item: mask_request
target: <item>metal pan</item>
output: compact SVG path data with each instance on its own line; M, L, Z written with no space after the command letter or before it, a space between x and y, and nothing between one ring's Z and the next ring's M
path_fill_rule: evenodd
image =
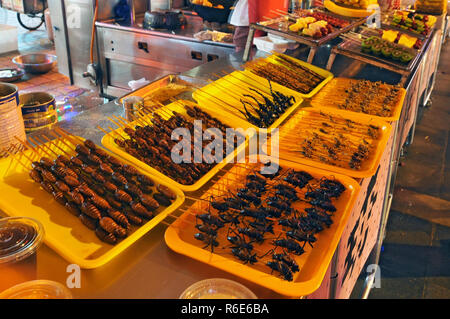
M116 100L116 104L122 105L125 98L133 96L136 96L144 98L148 96L152 92L156 91L158 89L163 88L170 84L180 84L193 87L192 89L172 97L173 98L180 98L185 99L192 100L192 93L196 87L201 87L205 86L208 82L197 79L192 77L174 74L169 74L146 85L120 97ZM163 103L168 101L159 101Z

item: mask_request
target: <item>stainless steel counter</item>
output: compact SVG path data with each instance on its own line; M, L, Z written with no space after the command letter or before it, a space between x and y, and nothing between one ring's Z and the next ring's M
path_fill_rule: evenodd
M197 281L208 278L219 277L231 279L240 282L249 288L260 298L280 298L284 297L271 291L217 269L171 251L164 242L164 231L168 225L160 224L121 254L101 268L90 270L81 270L81 288L72 288L73 298L177 298L185 288ZM111 123L105 117L115 115L119 116L124 115L122 108L114 101L82 112L69 120L57 124L71 133L91 139L99 145L103 134L96 126L105 127ZM389 83L398 83L400 76L395 73L362 64L342 56L337 56L332 71L336 76L344 76L374 80L382 80ZM39 249L37 257L37 275L39 279L49 279L65 283L70 274L66 270L69 263L45 245ZM239 69L242 62L242 56L234 53L226 57L191 69L182 74L199 78L208 79L211 73L226 69ZM331 46L324 46L319 49L313 63L322 67L326 65ZM303 47L289 54L305 60L309 51ZM185 206L190 205L191 201L186 201ZM210 186L209 182L203 189Z
M102 91L104 95L115 97L123 95L129 90L128 81L144 78L149 81L153 81L158 78L168 74L181 73L208 62L225 57L234 52L234 44L210 41L200 41L194 37L196 33L203 30L203 19L198 16L186 14L187 24L181 28L173 31L165 30L153 30L143 29L143 15L137 15L134 26L123 26L116 24L112 19L96 23L98 39L99 62L103 72Z
M108 28L125 31L158 36L180 40L197 42L201 42L209 44L234 48L234 44L230 43L209 41L200 41L193 36L204 29L203 19L197 15L193 15L188 13L184 13L187 20L187 24L178 29L172 31L165 29L144 29L143 26L144 15L137 15L135 22L132 26L123 26L117 23L113 20L100 21L96 22L96 27Z

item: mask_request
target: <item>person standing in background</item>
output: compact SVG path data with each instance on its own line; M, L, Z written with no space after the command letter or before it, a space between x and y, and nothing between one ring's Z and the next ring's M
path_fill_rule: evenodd
M233 38L233 42L235 45L235 49L237 53L245 49L246 44L249 32L249 24L257 22L257 10L258 0L238 0L235 4L235 8L231 14L230 23L231 25L235 26L235 30Z
M264 16L269 16L273 15L272 11L279 9L287 12L289 0L238 0L235 4L233 12L231 13L229 23L235 26L235 31L233 39L237 52L243 51L245 48L249 32L249 28L250 24L255 23L262 20ZM265 34L258 30L255 33L256 38Z

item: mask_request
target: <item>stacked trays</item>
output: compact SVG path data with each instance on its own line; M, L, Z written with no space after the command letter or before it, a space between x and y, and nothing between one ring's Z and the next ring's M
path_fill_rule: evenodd
M359 191L359 184L349 177L294 163L279 161L281 168L275 176L261 175L259 170L263 164L254 163L236 164L196 202L166 230L165 239L167 244L172 250L255 283L286 296L298 297L310 294L320 286L341 236ZM328 185L339 193L328 202L318 203L327 209L320 208L312 201L313 191L306 196L306 192L316 189ZM280 186L294 189L299 200L285 198L282 202L269 198L275 196L281 197L293 194ZM275 259L284 253L292 268L278 268L279 262ZM295 217L307 226L304 230L296 229ZM294 240L287 235L302 234L307 238ZM249 206L236 206L240 198L249 203ZM289 206L290 212L286 209L282 213L278 208L280 204ZM286 243L293 249L283 248ZM279 190L286 193L276 195Z
M129 168L144 178L154 180L154 186L150 188L153 193L158 193L160 188L168 190L175 196L166 206L160 205L160 207L152 212L154 217L146 219L139 227L131 222L123 237L118 239L116 243L108 243L96 235L96 231L87 227L86 221L92 221L92 219L81 219L81 216L85 213L98 211L91 207L79 215L77 208L73 209L75 201L67 200L69 192L63 191L73 179L68 178L67 183L63 183L57 178L59 184L50 183L54 189L53 196L46 191L35 181L39 179L34 173L30 175L32 166L36 167L32 162L40 161L42 157L48 157L52 162L59 157L55 154L64 155L69 158L75 154L73 141L77 141L82 144L82 138L72 137L60 138L44 144L34 151L28 150L0 161L2 199L0 203L0 209L10 216L22 216L34 218L42 223L46 234L45 241L48 246L53 249L69 262L76 264L83 268L97 268L107 263L139 239L180 206L184 201L184 194L168 183L148 174L148 173L125 162L118 160L108 152L102 151L99 147L99 152L104 156L122 167L126 163ZM107 218L95 221L95 225L102 236L107 235L106 229L117 226ZM97 197L91 197L83 195L85 202L93 203L95 198L95 204L102 214L110 214L109 210L102 209L105 202ZM116 218L117 212L125 214L120 208L113 206L116 213L109 215ZM66 203L70 202L71 210L63 206L63 202ZM56 170L51 170L54 177L61 176L56 174ZM70 194L75 194L75 190L71 190ZM120 226L118 219L114 219ZM101 185L103 191L107 190Z

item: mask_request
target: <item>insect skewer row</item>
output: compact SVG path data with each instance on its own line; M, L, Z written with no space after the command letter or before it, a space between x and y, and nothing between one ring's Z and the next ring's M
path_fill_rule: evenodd
M213 166L217 165L214 158L215 154L209 154L201 153L207 162L197 163L193 157L200 146L197 134L195 134L195 120L202 120L202 137L204 131L210 127L219 129L222 135L224 141L226 137L227 126L223 123L202 110L195 105L189 105L182 102L186 114L182 114L175 111L160 110L165 113L164 118L157 112L161 109L153 111L153 117L143 112L139 112L142 126L137 125L135 126L126 120L116 117L116 120L109 118L111 122L120 127L122 132L129 137L124 137L121 132L120 137L113 137L116 144L132 156L157 169L162 173L180 183L186 185L191 185L196 182L211 170ZM174 129L183 128L190 130L191 136L191 154L182 156L190 156L190 163L186 163L186 160L179 164L172 161L172 149L178 141L173 141L171 136ZM244 142L244 137L239 134L234 142L234 149L236 145ZM202 147L206 147L207 140L202 140ZM227 151L224 147L222 157L227 156Z
M245 79L237 77L234 73L227 73L226 71L222 71L222 73L226 76L224 77L219 76L221 75L215 75L220 79L226 81L235 85L237 85L226 77L228 76L229 76L233 78L238 82L242 82L243 84L244 85L261 91L266 94L270 94L270 88L269 86L262 83L255 83L255 80L250 77L244 72L238 72L246 78L253 81L254 82L247 82Z
M381 128L376 125L357 123L322 113L310 112L312 113L297 114L293 121L287 123L284 127L288 132L279 136L279 147L283 152L296 154L300 156L320 161L329 164L352 169L360 169L364 162L369 159L373 152L377 141L381 135ZM326 123L327 118L331 123Z
M72 214L79 218L84 225L95 232L99 239L111 245L115 244L132 232L134 226L140 226L158 214L158 207L169 207L176 198L175 193L165 186L154 182L151 178L141 174L133 167L119 161L98 147L90 140L83 141L77 137L71 136L61 129L56 129L52 134L57 140L50 140L46 135L41 136L49 143L41 144L41 138L29 138L36 146L24 141L20 142L38 156L38 161L21 152L29 162L27 166L21 163L26 168L31 164L30 177L54 197L55 201L62 205ZM57 145L60 142L66 146L67 150ZM63 153L58 153L49 146L57 148ZM46 155L42 158L40 151Z
M290 59L277 54L273 57L277 63L269 61L257 61L247 62L245 66L253 73L270 81L274 82L298 92L305 94L309 93L322 82L325 78L322 76Z
M219 191L198 201L186 212L190 215L194 215L197 222L201 221L200 226L195 225L199 232L193 237L207 245L202 248L211 247L212 252L220 246L219 239L225 239L232 243L231 254L246 264L255 264L262 258L269 254L273 254L272 260L264 263L271 269L278 271L285 280L293 280L293 274L299 270L292 255L302 255L306 244L312 246L316 239L315 234L332 224L331 217L336 210L332 203L334 198L338 198L345 190L345 186L333 179L327 179L315 180L309 173L292 170L285 171L270 178L247 169L241 178L246 180L242 189L235 185L231 189ZM291 206L294 203L303 203L304 213ZM307 191L302 191L311 181L314 182ZM217 184L224 183L229 187L228 182L221 179ZM225 236L222 230L228 228ZM259 257L256 253L265 253ZM268 238L265 233L272 233ZM288 261L295 262L288 265ZM276 254L281 250L282 254Z
M279 147L282 150L287 150L296 151L300 144L306 148L310 149L314 149L318 152L322 151L316 147L328 149L338 149L341 151L345 150L348 151L353 151L361 146L368 146L371 144L366 139L360 140L355 143L348 139L344 142L339 139L339 138L331 136L332 139L316 134L315 135L313 131L313 135L310 139L305 137L302 144L297 142L293 142L288 140L283 140ZM300 130L296 133L311 134L311 131L304 130ZM298 135L292 136L286 135L282 137L294 138L298 138Z
M345 78L335 78L311 100L311 106L318 106L325 105L335 107L341 109L364 113L383 117L392 116L395 107L397 107L404 93L402 89L396 86L380 82L374 82L366 80L357 80Z

